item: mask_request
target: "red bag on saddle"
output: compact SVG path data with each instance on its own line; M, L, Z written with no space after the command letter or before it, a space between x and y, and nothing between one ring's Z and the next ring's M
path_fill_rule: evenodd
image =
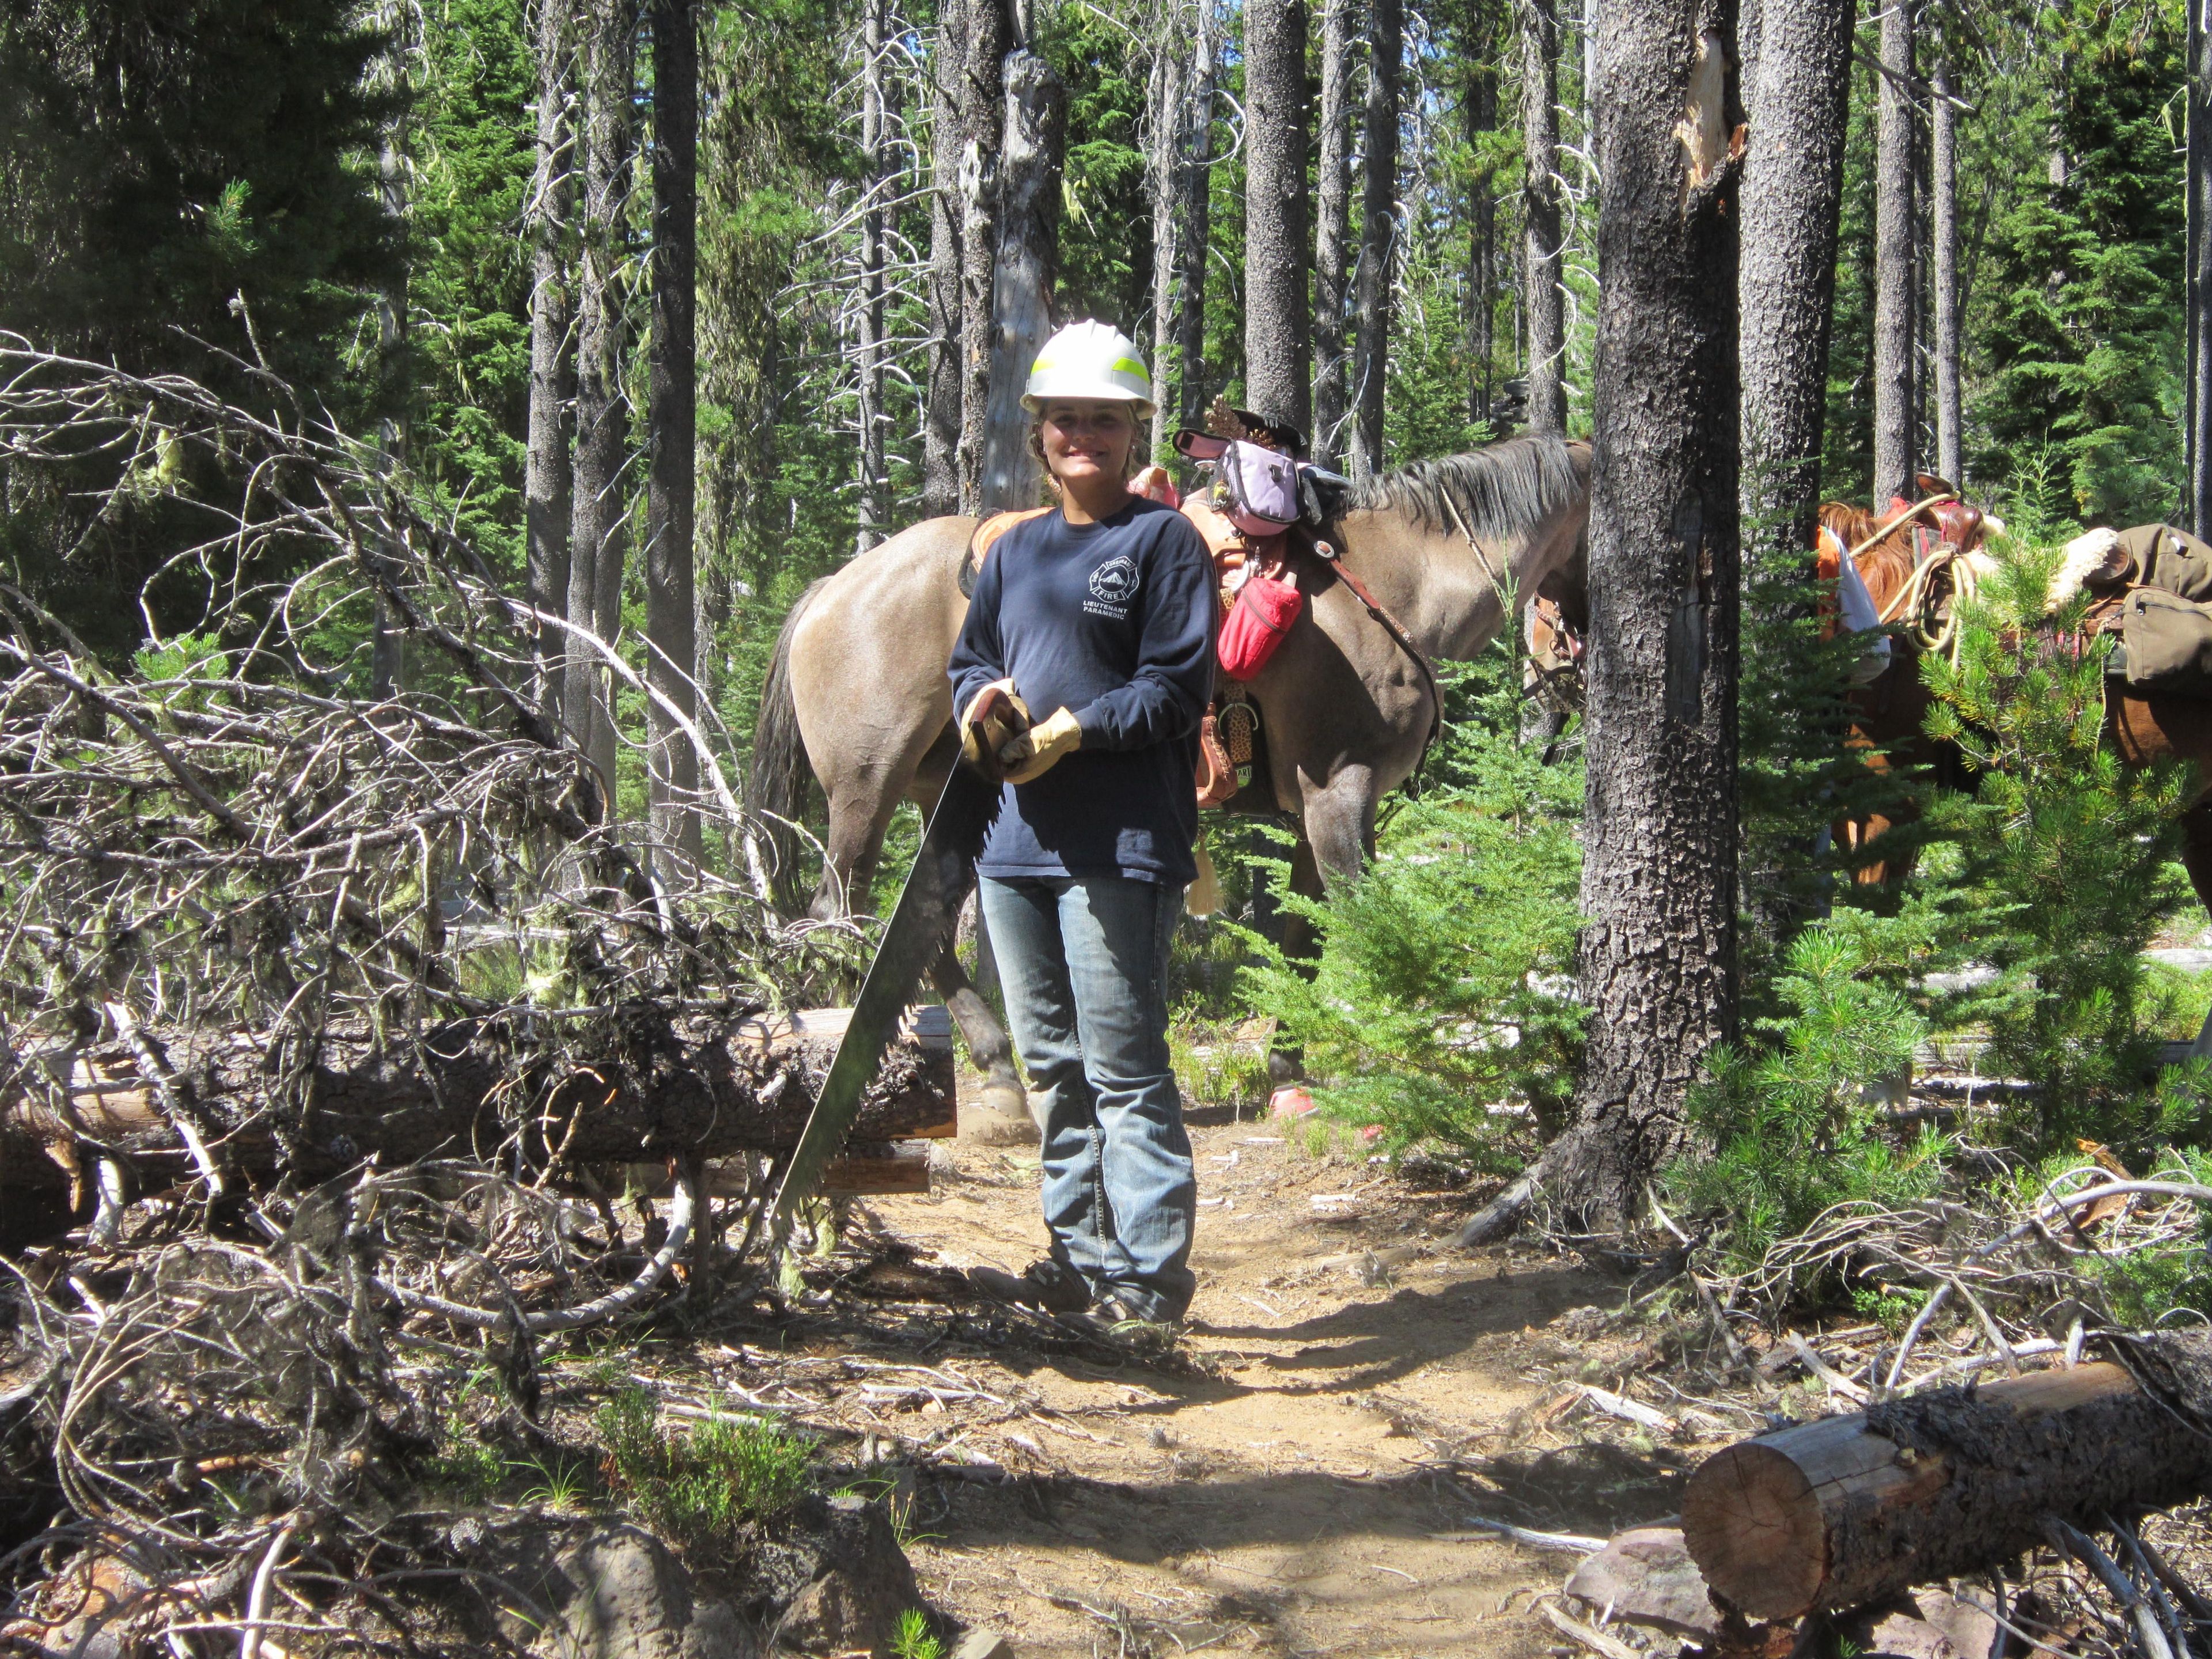
M1300 613L1304 598L1292 580L1272 578L1254 571L1243 583L1223 626L1217 647L1220 666L1231 678L1241 682L1253 679L1272 658Z

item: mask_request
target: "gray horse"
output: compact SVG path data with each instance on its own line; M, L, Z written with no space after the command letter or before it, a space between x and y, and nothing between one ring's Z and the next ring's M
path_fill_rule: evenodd
M786 619L764 690L747 791L753 807L794 821L802 811L810 769L829 800L825 868L811 909L825 920L845 913L849 894L867 890L890 820L902 799L929 810L949 773L957 749L945 666L968 608L960 575L976 520L957 516L922 521L811 586ZM1587 524L1589 459L1586 444L1523 437L1474 453L1415 465L1358 487L1329 536L1350 569L1428 657L1466 660L1490 644L1505 623L1505 592L1524 596L1577 555ZM1293 890L1318 896L1325 881L1355 875L1372 850L1378 800L1414 770L1433 720L1432 692L1423 672L1341 581L1318 592L1249 691L1260 711L1267 773L1241 792L1238 804L1291 815L1304 832L1291 860ZM932 975L982 1072L988 1138L1034 1138L1006 1038L950 951ZM1295 957L1307 945L1293 917L1284 944Z

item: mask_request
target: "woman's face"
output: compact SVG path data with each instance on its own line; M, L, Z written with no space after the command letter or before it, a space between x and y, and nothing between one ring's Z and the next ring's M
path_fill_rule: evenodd
M1114 400L1068 398L1047 401L1041 410L1040 436L1048 469L1056 478L1079 485L1103 478L1119 482L1127 477L1128 458L1136 437L1136 425L1130 404Z

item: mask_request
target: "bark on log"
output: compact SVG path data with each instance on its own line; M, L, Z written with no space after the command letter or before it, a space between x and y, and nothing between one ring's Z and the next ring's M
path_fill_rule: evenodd
M1752 1618L1782 1619L1864 1605L1933 1580L1980 1571L2042 1542L2045 1515L2093 1527L2103 1513L2133 1504L2168 1505L2212 1483L2212 1441L2178 1413L2199 1407L2192 1380L2212 1374L2212 1340L2161 1336L2138 1344L2139 1355L2166 1375L2156 1393L2141 1387L2127 1366L2108 1362L2024 1376L1977 1389L1946 1389L1766 1435L1718 1452L1691 1476L1681 1503L1685 1542L1711 1590Z
M273 1057L255 1033L173 1033L164 1048L173 1093L221 1164L255 1173L283 1166L299 1182L328 1178L374 1153L385 1165L489 1154L518 1134L530 1166L630 1163L680 1153L707 1157L794 1146L850 1011L808 1010L787 1018L679 1018L643 1007L611 1016L595 1036L556 1054L521 1053L507 1035L467 1022L433 1030L420 1047L329 1041L306 1089L307 1109L258 1112L270 1097ZM75 1063L65 1105L49 1093L0 1095L0 1194L58 1189L102 1150L126 1158L145 1183L192 1174L192 1159L131 1054L117 1045L90 1051ZM918 1009L889 1056L851 1136L855 1145L953 1133L955 1078L950 1021L942 1007Z

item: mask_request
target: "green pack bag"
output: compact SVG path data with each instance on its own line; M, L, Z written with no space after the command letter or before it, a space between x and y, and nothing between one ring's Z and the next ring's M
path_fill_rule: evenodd
M2160 589L2140 586L2129 593L2124 602L2121 629L2126 654L2125 680L2130 689L2143 693L2212 698L2212 606L2197 604Z

